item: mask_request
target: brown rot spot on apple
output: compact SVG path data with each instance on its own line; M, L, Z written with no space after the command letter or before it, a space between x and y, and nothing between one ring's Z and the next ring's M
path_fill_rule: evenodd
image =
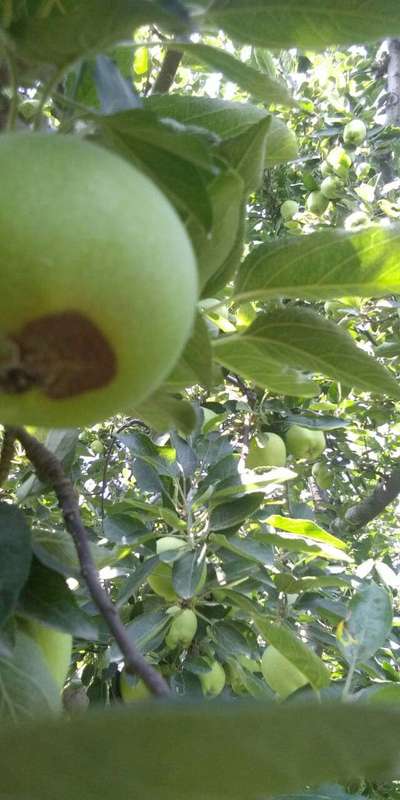
M12 359L0 369L0 387L4 392L19 394L23 393L34 387L42 389L47 397L54 400L71 398L88 391L99 389L110 383L115 376L117 367L115 354L103 334L94 323L79 312L67 311L60 313L43 316L29 322L16 334L11 336L14 346Z

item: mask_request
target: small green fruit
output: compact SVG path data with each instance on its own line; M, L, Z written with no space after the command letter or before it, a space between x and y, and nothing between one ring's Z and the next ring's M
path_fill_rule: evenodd
M299 209L299 204L292 200L287 200L280 206L280 213L284 221L288 221L292 219L294 215L298 213Z
M314 479L316 483L320 489L328 489L332 484L333 480L333 476L329 468L324 463L318 462L313 465L312 470L312 474Z
M123 700L126 703L141 701L148 699L153 695L142 679L127 673L125 669L123 669L120 676L120 693Z
M23 619L21 623L22 630L30 636L40 648L49 671L51 674L60 691L63 689L70 665L72 652L72 644L73 640L71 634L55 629L35 620L31 620Z
M316 215L322 215L326 210L329 204L329 202L322 192L317 190L310 193L307 198L306 202L306 206L307 210Z
M8 355L2 359L0 422L65 428L86 425L134 407L158 387L178 360L192 327L197 297L197 271L191 243L179 216L156 185L130 162L105 148L72 135L19 132L0 135L0 281L1 339L8 344Z
M333 174L333 170L329 163L325 160L321 162L320 169L323 178Z
M247 468L252 469L271 467L284 467L286 462L286 449L285 444L282 438L276 434L272 433L261 433L252 439L246 461Z
M313 430L302 427L298 425L292 425L288 430L286 436L286 443L288 452L296 458L301 459L315 460L320 456L325 449L326 445L325 437L323 432L318 430Z
M177 594L173 586L172 577L172 567L168 564L160 562L146 580L155 593L162 597L169 602L174 602L179 599Z
M226 678L225 672L222 666L218 661L214 660L211 664L209 672L204 673L200 673L199 676L203 692L206 695L216 696L220 694L225 686Z
M357 146L362 144L366 138L367 134L367 129L363 121L355 119L350 122L345 126L343 134L343 138L345 143L350 145Z
M357 176L359 180L363 181L367 179L370 173L372 168L370 163L366 162L360 162L356 167L355 171Z
M332 176L328 176L322 181L320 189L325 198L329 200L333 200L338 199L342 196L344 187L342 182L339 178Z
M197 627L197 618L195 613L190 609L184 609L175 616L172 622L168 633L165 640L168 647L172 649L179 645L180 645L188 649L196 633Z
M265 680L271 688L283 699L287 698L291 694L308 683L307 678L285 657L277 650L273 646L269 646L264 652L261 662L261 669Z
M103 442L99 439L95 439L90 445L92 452L99 455L104 453L104 446Z
M352 160L348 153L342 147L338 146L332 149L329 153L327 157L327 162L332 168L336 175L341 178L346 179L348 175L349 170L352 164Z

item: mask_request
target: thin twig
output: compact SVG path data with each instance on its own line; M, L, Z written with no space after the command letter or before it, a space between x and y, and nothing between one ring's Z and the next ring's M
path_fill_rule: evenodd
M78 502L72 483L66 476L61 463L47 448L24 429L19 427L7 429L21 444L35 469L40 480L51 485L56 495L63 515L66 528L72 537L77 551L82 575L94 603L104 618L120 649L125 661L126 671L138 674L154 695L165 696L169 694L169 687L160 673L151 666L131 642L115 607L100 582L92 556L86 531L81 519Z

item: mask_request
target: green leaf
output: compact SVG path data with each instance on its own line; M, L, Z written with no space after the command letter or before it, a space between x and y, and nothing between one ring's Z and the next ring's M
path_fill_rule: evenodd
M207 282L203 288L202 295L205 298L218 296L225 288L234 276L241 262L244 248L246 228L246 206L244 201L239 211L239 220L235 238L231 248L221 265Z
M371 658L384 643L391 630L392 624L392 604L390 595L386 589L371 582L354 595L350 603L346 620L340 624L337 633L339 648L349 664L363 662Z
M170 623L170 618L162 611L152 611L142 614L136 618L126 626L126 632L133 645L144 655L159 646L163 640L165 631ZM121 654L118 646L115 642L110 651L110 656L111 660L121 659Z
M192 598L195 594L201 580L203 573L205 561L205 551L191 550L174 562L172 574L172 581L175 590L180 597L186 600Z
M174 428L186 435L190 434L195 427L196 423L196 415L192 404L188 401L174 397L161 388L148 397L144 403L131 409L131 414L146 422L146 423L159 432L163 432Z
M220 269L235 243L242 214L242 204L244 193L244 185L242 179L234 170L230 169L216 177L208 187L212 207L213 224L209 234L192 215L186 223L197 257L200 282L200 288L204 287L208 280Z
M257 616L255 623L259 631L268 641L274 647L305 675L311 684L315 689L321 689L329 685L330 681L329 673L326 667L320 658L301 640L297 636L292 630L285 625L268 621Z
M345 579L335 575L322 575L310 576L298 579L289 573L279 573L274 576L274 581L279 591L289 594L295 594L303 592L313 592L319 589L329 587L335 587L348 588L350 583L349 579Z
M155 111L172 117L181 122L205 128L224 139L229 139L240 135L253 125L257 125L262 120L269 116L271 121L265 144L265 159L264 166L269 168L275 165L296 159L298 152L297 141L293 132L280 118L269 115L266 111L248 103L242 103L185 95L173 94L162 96L151 96L145 100L145 107Z
M394 225L390 227L372 226L354 233L337 230L328 230L301 237L281 238L273 242L261 245L254 249L243 263L236 282L235 295L241 299L264 299L278 296L317 299L326 299L351 295L370 297L400 292L400 272L398 266L400 251L400 227Z
M249 536L241 537L236 535L227 537L217 533L214 537L214 541L231 551L251 561L263 564L272 564L273 560L273 554L271 546L267 543L261 542Z
M240 524L250 516L260 507L264 499L264 493L258 493L250 494L226 503L216 506L212 511L210 515L210 530L214 531L223 530Z
M164 4L145 0L115 0L111 3L107 0L87 0L83 3L79 0L62 0L53 3L48 13L24 16L10 29L11 35L15 38L19 56L31 64L49 64L64 68L81 57L107 50L110 45L123 39L131 39L133 29L141 25L153 23L175 23L177 28L182 29L183 25L178 16L165 10Z
M228 80L238 85L246 92L257 100L266 104L293 105L294 101L287 87L283 82L263 73L240 61L226 51L205 44L185 43L174 43L170 46L175 50L184 52L189 58L192 63L197 59L209 66L215 71L223 73Z
M0 717L2 721L9 721L13 723L43 717L52 713L57 713L61 711L60 693L46 665L40 648L30 636L18 630L16 637L15 647L12 654L8 657L0 657ZM1 790L3 790L2 780L0 780Z
M74 593L69 588L61 575L47 568L36 559L33 559L29 579L19 599L18 612L23 616L37 620L55 628L83 638L96 639L98 635L98 630L91 620L80 608Z
M374 2L366 4L364 0L307 0L306 4L300 0L287 0L284 4L274 0L215 0L206 16L206 22L224 30L228 35L241 42L277 49L299 48L322 49L330 45L354 44L377 40L389 36L393 37L400 33L400 12L397 0L380 0L379 5Z
M253 125L244 132L233 138L224 141L219 149L220 155L229 162L229 163L241 177L244 183L244 191L248 194L258 188L262 181L264 173L264 168L266 143L271 122L271 117L265 117L258 123Z
M225 366L265 387L273 389L279 384L279 375L284 375L282 364L289 369L301 369L323 375L363 391L368 391L400 398L400 389L396 380L389 372L355 344L349 335L335 324L305 307L289 306L281 309L260 315L244 333L218 339L214 344L215 358ZM268 375L271 369L272 380ZM299 385L298 394L302 391Z
M28 578L32 559L31 533L25 517L20 510L13 506L5 503L0 503L0 627L2 627L9 617L15 610L19 596Z
M142 800L154 800L160 796L160 785L163 800L249 800L297 790L326 781L346 782L361 777L371 780L387 780L398 775L400 726L400 715L392 710L355 705L321 706L293 704L277 708L258 700L254 702L190 704L176 703L139 703L132 714L131 709L83 715L71 720L49 721L22 728L9 726L1 731L1 790L13 796L19 794L37 800L64 800L80 797L122 800L140 793Z
M188 386L199 383L209 387L212 383L212 352L210 338L207 326L202 316L199 312L196 316L194 327L190 337L179 360L165 382L165 386L171 390Z
M307 519L294 519L277 515L272 515L265 521L274 527L289 533L304 536L309 539L322 542L329 544L338 549L347 550L347 544L335 536L326 531L317 524Z
M66 532L62 530L53 530L49 531L35 528L33 531L33 552L42 563L51 569L59 572L66 577L74 577L79 578L80 570L80 565L74 544L70 535ZM119 558L119 550L115 549L101 547L90 541L90 546L91 554L97 569L115 564Z

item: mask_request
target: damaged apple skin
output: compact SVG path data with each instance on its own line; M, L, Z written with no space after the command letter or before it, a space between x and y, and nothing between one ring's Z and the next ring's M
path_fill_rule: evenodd
M86 425L132 408L160 385L179 357L192 328L197 296L197 272L192 247L183 224L166 198L148 178L119 156L75 136L23 132L0 136L0 365L0 422L7 424L28 424L51 427Z

